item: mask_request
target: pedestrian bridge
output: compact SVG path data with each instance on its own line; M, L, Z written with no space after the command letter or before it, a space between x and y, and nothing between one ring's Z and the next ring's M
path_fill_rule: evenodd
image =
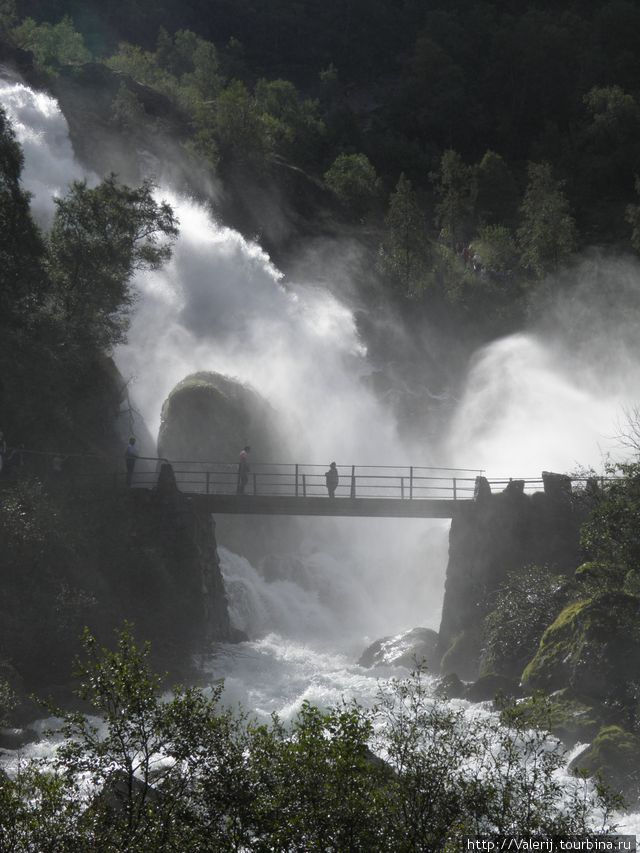
M461 507L475 498L480 484L485 490L501 491L508 487L518 492L530 493L546 489L549 484L542 479L486 479L481 469L442 468L419 466L367 466L338 464L339 481L334 498L329 497L324 476L329 465L293 463L251 463L249 476L243 494L238 494L238 463L138 457L130 486L136 490L177 489L203 510L214 514L424 518L453 518ZM67 481L78 486L85 481L109 483L119 489L126 485L125 459L86 454L63 454L15 448L11 450L11 465L5 465L0 485L7 485L22 472L36 474L44 480ZM564 482L559 487L571 489L571 478L548 474Z
M171 462L171 474L179 490L204 509L214 514L422 518L452 518L462 503L473 500L478 477L484 476L482 470L405 466L372 466L338 465L339 481L334 498L329 497L324 474L329 465L292 463L252 464L244 494L238 494L238 465L229 463ZM156 472L137 470L133 482L133 488L151 487L160 476Z

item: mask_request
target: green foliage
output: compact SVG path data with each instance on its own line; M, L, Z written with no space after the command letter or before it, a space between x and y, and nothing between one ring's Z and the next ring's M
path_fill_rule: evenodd
M637 532L640 521L640 463L631 463L620 466L622 478L607 481L604 489L594 495L595 504L590 517L581 529L581 544L593 560L614 566L618 566L627 571L637 571L640 564L640 543Z
M508 726L516 722L521 726L532 726L552 733L566 744L572 745L577 742L584 742L592 739L600 725L596 710L582 701L570 695L570 691L565 689L548 696L541 691L534 691L532 695L520 701L511 700L501 704L501 721Z
M557 271L561 265L567 261L576 247L577 235L575 222L570 214L568 201L562 191L563 184L553 178L550 163L530 163L528 169L529 182L521 207L522 222L518 231L518 237L521 250L521 261L524 267L530 269L537 277L542 277L549 272Z
M0 0L0 32L5 38L10 37L11 30L14 28L17 23L18 19L15 0Z
M273 153L272 143L254 98L241 81L234 81L223 91L217 101L216 110L216 132L221 154L227 160L255 166L263 165L266 158Z
M0 837L5 849L44 849L61 853L94 848L108 853L144 849L162 851L313 850L372 850L402 852L445 849L465 834L492 831L522 835L585 832L601 809L601 831L611 831L610 802L605 792L590 793L582 780L568 796L555 774L565 760L563 750L513 717L508 727L435 704L419 672L407 680L382 686L377 707L369 713L356 705L343 705L324 711L305 704L289 729L276 719L266 726L220 707L220 687L208 695L198 689L179 689L167 701L158 697L158 679L148 670L147 649L138 649L127 628L119 634L115 651L98 647L92 636L85 634L86 663L81 664L79 693L104 722L55 709L63 718L62 733L68 736L56 753L55 774L35 763L21 769L13 780L0 774ZM387 756L384 762L370 751L369 743ZM91 793L82 795L88 781Z
M602 728L588 748L577 756L571 764L570 769L575 773L585 773L607 779L610 783L613 790L619 791L631 801L640 795L640 774L638 770L638 754L640 750L640 738L617 725L609 725Z
M24 49L30 51L34 56L37 62L42 68L55 73L61 66L72 65L79 65L91 61L91 55L85 45L82 34L75 30L73 22L70 17L66 16L54 25L47 23L39 24L31 18L25 19L12 33L17 44Z
M0 727L7 726L9 723L11 712L15 706L16 700L15 695L8 682L0 675Z
M473 169L465 164L459 154L449 148L441 157L439 170L434 177L435 189L439 200L436 206L436 222L440 232L440 237L451 249L455 249L460 243L466 243L471 235L477 192L477 185Z
M385 221L385 235L380 251L380 256L382 269L402 295L412 298L421 294L426 285L429 266L430 248L427 235L425 218L410 181L401 173L394 193L390 195L388 211Z
M294 85L287 80L259 80L255 88L255 97L256 109L260 112L269 144L273 151L288 159L306 164L315 164L318 158L320 142L325 132L325 127L319 115L319 106L317 100L301 99Z
M8 327L32 311L41 301L46 288L43 267L44 245L40 234L30 215L29 198L20 185L20 177L23 165L23 156L5 112L0 107L0 324L4 329L5 343L6 336L11 334ZM0 352L4 349L0 340Z
M544 567L530 566L523 570L510 573L495 595L495 603L484 624L485 646L482 661L482 672L494 672L510 676L519 676L523 667L535 652L545 629L562 607L567 594L562 589L564 579Z
M135 270L158 269L171 255L171 243L178 233L177 224L170 206L165 202L157 203L153 197L154 185L146 180L138 189L117 184L115 176L111 175L95 188L88 188L85 182L75 182L66 196L56 200L56 211L49 239L48 269L67 323L77 339L89 340L97 347L108 347L123 340L128 322L127 311L133 299L129 285Z
M615 85L610 87L594 87L584 96L583 100L591 116L591 125L588 132L600 141L608 145L620 143L622 137L633 137L637 132L640 122L640 108L633 96L625 92L620 86Z
M483 266L489 270L502 275L512 274L517 268L518 260L517 246L509 229L501 225L488 225L481 228L471 245L471 249L478 255Z
M380 190L380 181L374 167L365 154L340 154L325 173L324 179L327 184L345 206L357 216L363 216L377 200Z
M134 92L131 91L123 81L120 86L112 102L112 108L111 119L114 125L121 130L134 134L137 132L143 123L145 114L144 107Z
M499 224L508 226L515 224L520 197L516 183L510 169L501 155L489 150L483 156L476 169L477 192L476 205L478 219L481 224L490 226Z

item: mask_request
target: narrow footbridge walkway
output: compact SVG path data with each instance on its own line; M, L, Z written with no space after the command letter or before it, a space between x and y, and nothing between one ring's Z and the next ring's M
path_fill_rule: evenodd
M460 502L473 500L477 478L483 474L481 470L398 466L371 466L337 465L339 480L334 497L329 496L325 476L328 465L306 464L251 464L246 485L239 486L238 465L227 463L175 462L170 464L178 488L212 513L237 514L422 518L451 518ZM133 481L133 487L151 486L158 475L154 472L136 470Z
M0 487L9 485L24 473L35 474L43 480L74 484L106 482L117 488L129 487L142 490L177 489L205 510L215 514L286 515L416 518L453 518L459 508L482 493L510 490L524 494L548 489L550 477L559 489L571 491L572 478L556 474L546 474L546 479L485 479L483 470L413 466L365 466L342 464L337 466L339 480L334 496L329 496L325 476L328 465L292 463L251 463L246 483L240 483L237 463L179 460L137 456L132 476L126 474L124 458L78 453L57 453L14 448L3 451L3 465L0 471Z

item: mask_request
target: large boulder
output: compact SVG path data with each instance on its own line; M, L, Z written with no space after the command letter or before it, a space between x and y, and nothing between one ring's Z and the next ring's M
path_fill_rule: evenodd
M508 705L503 711L503 719L508 725L517 720L529 726L549 731L567 745L572 746L579 742L583 743L592 740L600 727L601 721L597 710L571 694L569 690L565 689L548 696L540 691L519 701L514 705Z
M438 672L438 657L437 653L438 637L437 632L426 628L417 627L401 634L385 637L372 643L363 653L358 662L360 666L368 668L379 665L386 665L403 666L409 669L415 669L417 665L424 664L429 672Z
M600 701L611 699L618 701L626 695L628 684L637 679L640 668L640 600L634 596L616 591L601 594L589 599L578 600L567 606L546 630L541 639L539 649L522 674L522 684L528 688L538 688L549 692L569 686L574 693Z
M591 745L574 759L568 767L574 773L583 772L590 776L600 776L613 790L622 794L625 798L629 807L635 811L640 793L640 777L637 772L640 761L640 739L617 725L610 725L602 728Z
M283 451L275 412L266 400L251 388L215 372L199 372L187 376L171 392L163 405L158 443L158 454L171 460L189 460L219 462L236 462L240 449L247 444L251 445L257 458L262 462L282 461Z
M472 625L454 636L452 641L442 657L440 664L440 669L443 674L454 673L459 675L462 679L471 681L478 677L478 658L482 643L482 631L480 626Z

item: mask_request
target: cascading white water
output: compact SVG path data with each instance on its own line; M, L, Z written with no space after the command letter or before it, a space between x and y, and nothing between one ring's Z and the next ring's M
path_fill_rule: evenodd
M135 284L137 301L127 344L118 348L114 356L126 379L132 378L131 395L152 432L157 432L162 402L178 381L196 370L215 370L251 384L268 399L280 416L287 446L282 448L283 461L304 458L322 462L333 458L359 464L420 462L427 449L405 447L398 439L393 414L380 403L362 380L371 371L350 310L324 289L307 284L283 287L282 276L259 246L215 222L204 206L161 186L157 194L171 202L180 221L180 234L171 261L160 271L138 275ZM294 622L354 654L367 640L419 624L437 628L446 545L446 524L390 521L383 523L360 520L331 522L309 519L304 527L306 584L293 574L288 584L316 598L313 626L293 606L288 624L282 622L287 608L270 611L271 622L260 616L257 591L271 592L256 573L237 582L227 571L228 584L239 593L253 586L256 611L247 622L252 635L269 630L294 631ZM82 178L83 171L72 155L66 123L55 100L19 83L4 83L1 98L25 147L25 179L44 225L53 208L51 196L60 192L65 180ZM436 544L431 564L424 547L426 540ZM58 162L54 182L47 183L52 159Z
M288 458L311 449L318 460L340 457L363 464L392 460L396 464L421 461L428 449L404 447L398 440L393 417L360 380L370 369L350 311L328 292L307 284L285 289L280 275L260 247L214 222L203 206L163 188L159 193L173 204L182 230L172 261L164 270L139 276L135 283L139 296L128 343L115 354L123 374L134 377L133 395L151 430L157 430L161 403L176 382L195 370L216 370L252 384L281 412L289 439ZM225 675L229 698L239 698L260 713L291 715L305 698L327 705L345 692L370 698L375 692L375 678L386 672L365 673L350 661L365 639L421 624L437 627L446 543L444 526L433 524L430 533L418 524L351 522L311 525L306 551L289 579L269 583L244 559L223 550L223 567L234 617L256 639L226 651L211 666L213 676ZM638 363L625 347L606 378L598 368L598 347L573 353L547 333L517 335L492 344L477 356L449 435L442 443L448 457L475 464L494 474L519 475L600 463L600 443L615 432L620 403L633 398L613 376L624 376L625 385L638 378ZM70 181L88 176L73 156L66 123L55 100L16 82L0 83L0 100L9 113L25 153L24 181L39 221L46 227L53 208L51 200ZM432 594L425 580L431 570L436 576ZM434 554L430 568L426 540ZM640 281L636 268L632 268L631 280Z

